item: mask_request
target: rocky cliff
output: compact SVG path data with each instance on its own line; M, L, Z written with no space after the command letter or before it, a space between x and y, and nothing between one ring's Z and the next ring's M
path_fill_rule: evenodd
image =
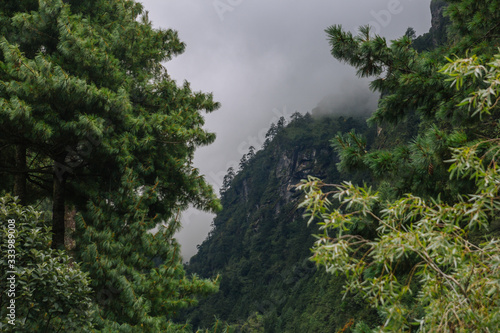
M419 51L426 51L431 50L441 45L445 45L448 39L447 29L450 23L449 18L445 16L445 11L448 5L448 3L443 0L433 0L430 7L432 16L431 23L431 27L428 33L418 37L413 43L414 48Z

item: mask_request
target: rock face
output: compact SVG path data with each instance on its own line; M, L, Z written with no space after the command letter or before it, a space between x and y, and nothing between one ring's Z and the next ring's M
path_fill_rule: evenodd
M414 40L413 44L414 48L418 51L426 51L431 50L435 48L440 45L444 45L448 39L447 32L447 28L450 22L449 18L445 17L444 14L448 3L443 0L433 0L430 7L432 16L431 25L429 32L421 36Z
M445 1L441 0L433 0L431 3L431 14L432 16L430 33L432 37L432 42L434 46L443 45L446 43L447 39L446 29L450 22L448 18L444 16L445 9L448 5Z
M279 195L285 203L289 203L296 192L296 187L302 179L307 179L308 176L314 176L319 178L323 178L326 176L319 166L317 158L318 154L318 150L313 148L311 149L286 151L281 153L276 166L275 171L276 177L279 181L280 186ZM326 156L331 153L330 149L323 149L322 151L325 157Z

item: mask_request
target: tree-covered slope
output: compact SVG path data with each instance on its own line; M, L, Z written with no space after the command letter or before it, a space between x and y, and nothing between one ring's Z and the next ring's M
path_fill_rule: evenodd
M344 302L338 296L341 290L341 280L318 271L308 260L314 239L311 235L316 229L307 227L302 210L298 208L302 195L294 188L300 181L310 175L322 177L332 182L341 182L345 176L340 174L335 164L339 161L331 146L330 139L339 132L346 133L354 129L370 138L374 138L376 129L367 128L366 119L334 116L317 118L295 114L292 121L285 127L283 119L270 129L264 149L257 152L247 154L242 161L242 168L235 176L222 194L221 202L224 208L213 221L213 229L206 241L199 248L199 252L191 260L187 270L205 277L222 276L220 292L203 301L189 316L195 326L209 326L215 316L244 327L255 326L256 331L277 332L334 332L351 319L350 314L357 316L369 316L362 302ZM360 182L364 178L361 173L357 175ZM321 309L329 309L327 316Z

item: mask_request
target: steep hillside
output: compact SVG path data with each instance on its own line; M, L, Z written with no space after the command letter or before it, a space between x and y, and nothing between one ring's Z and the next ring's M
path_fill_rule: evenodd
M209 326L215 316L246 328L252 327L253 331L280 332L335 332L351 320L348 314L355 314L359 317L371 316L372 321L378 319L373 313L365 310L366 307L360 299L342 301L340 297L341 279L329 276L319 270L308 260L314 239L315 227L308 227L301 210L298 206L303 195L295 190L295 185L310 175L320 177L334 183L341 182L346 176L339 173L336 167L338 158L331 147L330 140L339 132L345 133L354 129L372 139L377 129L368 128L364 118L334 117L313 118L308 114L302 117L296 115L288 126L281 125L270 128L268 141L264 149L249 157L222 196L223 209L214 220L213 229L206 241L199 248L199 252L191 259L188 272L208 277L221 274L222 280L219 293L201 302L200 306L188 315L195 327ZM347 177L357 181L368 180L363 173ZM323 316L325 307L329 309L327 318Z

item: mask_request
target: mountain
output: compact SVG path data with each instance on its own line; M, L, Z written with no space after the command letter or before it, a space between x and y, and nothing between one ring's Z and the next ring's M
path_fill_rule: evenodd
M197 253L186 267L187 272L209 278L221 275L220 292L200 301L199 307L183 314L195 328L210 327L216 318L228 322L240 332L343 332L362 322L375 326L382 324L380 315L368 305L359 294L348 294L342 298L344 277L327 274L323 268L318 269L310 260L312 246L319 229L317 225L308 225L303 210L299 206L305 196L294 187L309 176L317 177L332 185L348 181L358 184L377 182L368 170L359 169L350 173L338 171L340 158L332 147L332 139L338 134L356 133L365 138L367 143L365 149L391 149L416 137L418 133L420 118L414 109L395 125L367 127L366 117L337 116L340 114L366 114L367 99L362 96L350 96L337 101L323 100L313 112L314 116L294 114L289 124L282 119L270 128L264 148L256 153L252 150L243 157L238 172L231 170L226 177L221 198L223 209L215 218L208 238L200 245ZM412 35L413 47L418 51L433 50L447 40L446 29L449 20L442 15L446 3L439 0L431 2L432 27L428 33L418 37Z
M213 321L215 316L237 325L245 331L286 332L335 332L351 321L351 314L356 313L356 319L378 320L376 316L361 299L341 300L342 279L328 275L309 261L310 251L314 241L312 234L318 231L316 226L308 226L302 209L298 207L304 195L294 187L309 176L319 177L333 183L338 183L346 179L362 182L368 180L367 174L341 175L337 169L338 157L331 146L330 140L338 133L345 133L354 130L365 135L373 142L377 129L367 127L365 118L341 117L313 117L309 114L302 116L295 114L293 119L286 127L283 119L270 129L264 149L246 156L241 168L222 195L221 202L224 208L213 221L213 229L187 267L188 273L195 273L204 277L222 276L220 292L202 301L199 307L187 314L194 327L208 327ZM323 316L323 308L331 308L327 317Z

